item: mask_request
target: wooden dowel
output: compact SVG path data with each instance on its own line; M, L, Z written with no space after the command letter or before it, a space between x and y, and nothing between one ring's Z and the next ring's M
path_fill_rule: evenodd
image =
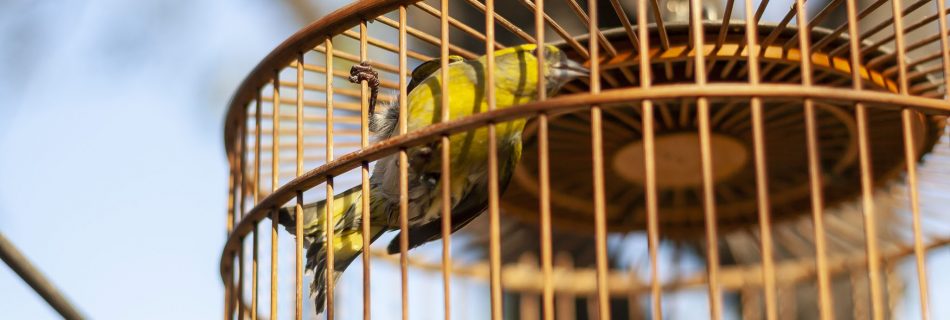
M380 39L367 36L367 42L369 44L393 53L399 53L398 46ZM432 60L434 58L413 50L407 50L408 57L422 61ZM348 30L342 34L356 40L360 39L360 35L358 33ZM394 28L398 28L392 20L381 16L385 20L379 20ZM396 73L399 74L398 70Z
M0 232L0 259L5 263L45 301L51 307L61 316L65 319L72 320L86 319L81 312L28 260L1 232Z
M280 104L280 82L279 78L280 74L279 70L275 70L273 79L272 110L272 119L273 129L271 130L272 136L272 145L271 192L275 192L279 187L280 170L279 166L280 160L279 154L280 138ZM278 234L279 216L277 208L271 209L271 218L272 222L271 231L271 257L270 274L271 278L270 289L270 319L277 319L278 311L278 241L279 237Z
M751 97L751 104L753 141L757 202L759 224L761 265L762 263L761 277L763 285L766 320L778 320L777 296L773 249L773 241L770 206L770 198L765 143L765 131L762 100L758 97ZM746 40L749 50L748 58L749 82L751 86L758 86L760 82L759 63L758 30L754 19L749 19L752 14L752 0L745 0L746 32Z
M399 151L399 221L400 237L399 241L400 251L401 300L402 320L409 320L408 298L409 294L408 287L408 222L409 206L408 183L408 158L406 149L402 147ZM399 6L399 21L397 26L399 35L399 64L401 72L408 69L407 56L407 31L408 33L406 6ZM408 131L407 103L408 99L405 77L400 77L399 94L399 113L398 134L405 135Z
M442 238L442 263L444 316L445 320L451 320L451 271L453 263L451 253L452 213L451 170L451 143L449 135L443 134L441 138L441 170L444 174L440 177L442 210L441 214L442 222L441 228ZM448 57L450 52L449 43L449 25L454 19L449 16L449 0L441 0L441 12L437 12L440 19L440 70L441 81L440 96L441 123L450 122L450 106L449 84L451 83ZM487 46L488 50L501 47L496 43L492 46ZM487 42L485 36L481 35L483 41ZM423 3L418 1L417 5ZM472 33L474 29L469 28Z
M550 25L555 32L578 53L585 58L589 58L589 52L569 33L552 18L545 13L544 14L544 18L548 25ZM526 6L530 10L535 11L535 4L534 4L528 0L518 0L518 2Z
M492 15L493 20L507 29L527 43L533 43L537 41L532 36L525 32L518 26L500 15L496 12L488 10L488 0L483 4L477 0L464 0L464 1L477 9L485 15ZM492 42L487 36L485 41Z
M363 320L370 320L371 316L371 261L370 256L367 252L371 241L371 219L364 219L361 220L362 236L362 240L364 244L364 254L362 254L363 270ZM360 94L360 147L365 149L369 144L369 128L368 121L370 117L369 108L370 91L367 81L361 81L360 84L361 89ZM369 161L365 161L361 163L361 199L362 211L364 215L371 212L370 199L371 196L370 185ZM368 58L368 38L367 21L363 19L360 23L360 30L359 34L360 44L360 54L359 61L366 61ZM399 74L404 74L400 68L393 71Z
M466 24L450 16L448 16L448 21L451 25L482 42L486 41L485 35ZM449 15L447 13L443 14L444 9L442 10L437 9L423 2L416 2L414 5L428 14L441 20L443 15ZM440 37L440 47L448 47L448 39ZM496 42L495 47L496 50L504 49L505 46ZM441 8L447 8L444 4ZM439 57L443 59L445 57Z
M566 0L568 5L579 19L582 24L586 25L590 25L591 23L590 17L587 15L577 2L577 0ZM617 51L610 42L599 29L598 27L595 33L599 40L600 45L607 51L608 55L612 57L617 55Z
M375 19L393 28L400 28L404 27L407 33L423 41L432 45L439 46L439 39L427 33L411 27L405 26L384 16L380 16ZM473 59L479 56L463 48L450 44L450 48L453 53L468 59Z
M597 302L599 319L611 319L607 277L608 269L606 235L607 231L606 222L606 200L604 163L602 111L601 106L596 104L591 106L590 115L592 156L591 160L593 169L592 173L594 197L595 255L597 274ZM589 1L588 11L589 17L588 25L590 61L590 94L599 94L601 90L600 78L601 74L599 52L599 37L595 36L599 31L597 1Z

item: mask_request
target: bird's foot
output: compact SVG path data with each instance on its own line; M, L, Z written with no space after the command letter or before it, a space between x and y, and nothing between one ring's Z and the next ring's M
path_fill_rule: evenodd
M349 81L353 83L359 83L365 80L370 90L369 107L368 112L370 115L374 114L378 92L378 88L380 84L378 72L370 65L369 61L362 61L362 62L351 67Z

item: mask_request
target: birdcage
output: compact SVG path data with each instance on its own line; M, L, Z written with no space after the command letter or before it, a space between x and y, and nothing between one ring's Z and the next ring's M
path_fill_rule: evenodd
M382 219L398 253L387 255L376 240L347 271L355 280L337 286L335 250L326 250L327 269L312 276L326 278L326 318L389 319L439 313L447 318L567 319L720 318L773 319L900 318L899 306L924 319L933 312L928 287L948 285L926 270L928 254L950 242L950 219L942 209L949 200L950 147L945 129L950 65L945 3L939 0L713 1L440 0L366 0L353 3L305 27L274 49L247 77L231 99L225 123L225 144L230 165L227 238L219 266L225 289L224 318L312 318L305 263L310 254L302 239L279 228L281 217L294 219L288 230L303 234L304 206L354 190L362 193L357 204L366 213L377 197L391 196L390 219ZM549 62L521 63L521 70L495 70L496 51L524 44L539 45L531 59L544 59L552 47L589 69L589 77L572 80L548 95L545 76L530 80L537 94L515 104L503 102L495 88L501 75L537 76ZM485 175L484 183L477 184L476 217L459 217L450 179L464 175ZM451 65L460 59L484 59L471 92L451 92ZM439 218L425 225L433 240L418 249L406 250L420 220L410 212L422 199L441 199L429 205ZM454 156L481 163L474 172L460 172L449 148L459 148L452 138L484 130L487 140L463 146L484 156ZM483 101L484 108L450 120L449 112L409 113L414 98L436 105ZM373 242L374 219L341 220L325 214L321 223L347 226L359 236L335 245ZM398 120L391 137L379 138L370 126L374 116L388 112ZM520 159L511 160L505 125L522 121ZM449 81L429 82L427 90L451 94L411 95L410 82L437 76ZM332 248L340 235L335 227L311 236ZM371 184L373 174L393 174L389 192ZM438 291L409 289L414 277L437 283ZM376 275L389 267L397 283L381 286ZM409 193L410 186L429 183L430 198ZM437 67L417 80L417 67L429 60ZM359 298L339 302L339 291L358 292ZM414 119L434 123L409 130ZM481 286L458 286L459 281L470 281Z

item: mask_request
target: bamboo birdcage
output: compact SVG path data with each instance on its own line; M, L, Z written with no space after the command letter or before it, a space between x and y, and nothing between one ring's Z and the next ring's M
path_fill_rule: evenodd
M914 288L917 296L914 306L924 318L931 312L928 286L945 285L927 277L927 253L950 243L950 217L941 212L949 197L950 148L945 130L950 68L946 6L942 1L852 0L804 1L592 1L584 7L575 0L454 1L368 0L356 2L305 27L272 51L241 84L231 102L224 127L229 166L228 239L221 257L221 275L225 285L225 318L308 318L300 241L288 248L275 220L276 208L324 199L348 185L366 185L373 161L446 136L518 118L530 119L523 136L524 154L507 189L491 192L489 209L477 221L454 234L444 234L434 260L417 257L413 251L394 258L374 251L362 258L363 281L361 301L334 303L333 283L329 286L327 316L344 307L369 319L372 290L370 273L386 264L400 268L401 288L385 295L402 303L402 316L435 310L409 310L408 270L443 274L443 299L438 310L450 318L460 290L451 284L462 277L486 282L490 290L465 294L470 299L489 299L492 319L672 318L667 296L701 287L706 293L709 319L723 318L725 309L749 319L895 318L895 306ZM408 74L421 62L453 54L472 59L489 51L523 43L553 43L591 68L591 78L571 82L557 95L515 107L490 110L375 142L367 130L368 87L347 82L349 66L368 59L381 75L379 103L403 107ZM700 270L679 271L681 261L663 256L690 256L704 267ZM908 260L918 268L905 276L895 270ZM293 312L278 311L279 301L293 301ZM446 246L453 237L465 239L466 246ZM294 284L292 292L280 291L278 283ZM467 250L479 258L458 259ZM278 266L293 266L291 277Z

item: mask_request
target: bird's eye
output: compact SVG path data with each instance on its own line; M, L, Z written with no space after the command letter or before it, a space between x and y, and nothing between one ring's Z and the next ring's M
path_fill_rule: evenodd
M541 47L536 47L532 52L536 58L540 59L544 59L549 61L555 58L551 49L550 47L545 47L541 53ZM543 56L542 58L542 54L543 52Z

